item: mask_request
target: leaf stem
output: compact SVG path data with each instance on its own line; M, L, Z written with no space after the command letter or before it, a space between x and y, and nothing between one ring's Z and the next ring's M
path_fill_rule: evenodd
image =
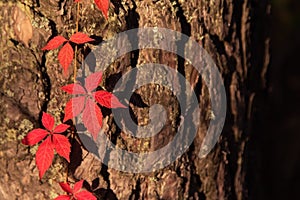
M73 82L76 83L77 71L77 56L78 48L76 44L75 48L74 57L73 75ZM76 6L76 25L75 32L76 34L79 30L79 26L80 12L80 2L78 2ZM71 130L71 146L75 145L74 144L74 137L75 129L73 130ZM68 182L69 165L69 163L66 170L66 182ZM73 119L73 126L75 123L75 119Z
M74 83L76 83L77 69L77 54L78 48L76 44L75 49L74 62L74 66L73 79ZM75 32L77 33L79 30L79 26L80 10L80 2L77 3L76 16L76 27Z

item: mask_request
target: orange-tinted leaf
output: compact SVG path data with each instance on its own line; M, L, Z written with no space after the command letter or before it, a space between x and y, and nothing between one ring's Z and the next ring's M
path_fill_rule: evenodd
M70 94L75 94L73 95L80 94L85 94L86 92L85 90L81 85L77 84L68 84L70 85L63 86L61 89Z
M95 89L96 89L98 85L99 85L102 80L102 72L97 72L92 74L87 77L86 76L85 83L85 87L88 92L90 92Z
M42 123L45 128L50 131L52 131L52 130L54 126L55 120L54 122L54 117L51 115L47 113L43 112L42 119Z
M83 33L80 32L76 32L78 33L73 34L70 39L71 42L73 42L77 44L83 44L91 41L95 41L92 39L87 35Z
M61 45L66 41L67 41L64 37L60 36L56 36L48 42L46 46L41 49L44 50L52 50L57 48Z
M86 102L86 104L85 108L83 112L82 119L84 125L87 129L92 135L95 141L97 137L97 136L101 129L102 123L102 114L100 109L94 101L88 98Z
M108 108L127 108L123 104L119 102L118 98L111 93L107 92L108 91L100 90L102 91L97 91L93 93L93 95L95 99L99 104Z
M82 187L84 180L81 180L79 181L74 184L73 193L77 193Z
M63 68L65 74L67 74L68 67L69 67L72 62L74 54L74 52L71 45L68 43L66 43L60 50L58 55L58 59Z
M68 195L61 195L57 197L53 200L69 200L72 198Z
M39 147L36 153L36 163L37 167L39 170L39 175L40 179L42 178L44 174L51 165L54 155L52 142L51 141L51 137L48 137Z
M97 6L101 11L107 20L108 16L109 2L109 0L94 0L94 1Z
M49 132L43 129L35 129L33 130L27 134L27 135L23 140L22 138L22 143L25 145L29 145L31 146L39 142L46 137L49 133Z
M77 193L75 193L75 198L78 200L97 200L97 198L91 193L85 190Z
M72 194L73 192L73 191L70 186L69 183L60 182L59 184L62 189L66 192Z
M53 132L56 133L62 133L66 131L70 126L65 124L61 124L57 126L56 126Z
M59 155L63 157L69 162L70 162L70 158L69 157L71 149L70 150L71 145L67 137L64 136L59 134L53 134L53 145L56 151Z
M80 97L75 97L69 100L66 105L65 110L64 122L75 117L80 114L84 107L85 99L85 97L83 96L78 96Z

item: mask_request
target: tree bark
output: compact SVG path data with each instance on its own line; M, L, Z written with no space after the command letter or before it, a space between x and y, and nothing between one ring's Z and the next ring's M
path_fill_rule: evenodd
M254 111L267 88L267 75L270 55L269 50L270 39L266 25L270 14L270 6L268 1L248 0L241 1L221 0L208 1L200 0L183 1L179 0L141 0L111 1L110 15L107 21L101 16L101 12L93 6L93 0L82 1L79 25L81 31L94 36L98 43L111 37L117 33L134 28L147 27L162 27L181 32L197 41L212 57L223 77L227 98L227 112L225 125L220 138L213 150L204 158L200 159L197 154L201 145L207 124L202 124L197 136L187 152L172 164L160 170L145 174L137 174L121 172L107 167L77 144L73 147L71 158L74 164L70 166L69 176L75 179L85 179L91 185L86 185L87 189L93 190L99 199L249 199L249 158L249 142L253 133L252 126ZM55 115L57 122L63 117L63 109L69 97L59 88L72 80L63 76L57 60L57 51L44 52L40 50L52 36L62 35L68 38L75 29L76 11L74 1L58 0L19 1L0 3L1 45L0 55L1 63L1 101L0 105L1 115L1 154L0 164L7 167L0 169L4 179L0 180L0 199L52 199L60 190L53 181L64 181L65 163L61 158L56 158L50 170L39 185L37 171L32 160L34 155L20 144L20 139L32 128L40 125L42 111L46 111ZM147 118L150 104L172 105L172 111L168 115L168 126L158 136L151 139L138 140L130 138L115 125L111 114L105 115L105 126L112 141L121 147L131 151L147 151L159 148L167 144L174 134L180 114L178 103L169 91L154 85L149 85L137 90L138 102L144 106L132 105L132 115L139 124L143 124ZM209 106L209 100L204 82L194 69L182 59L171 53L159 50L143 50L134 51L123 56L115 62L105 75L104 84L107 90L111 91L116 81L114 77L119 77L126 72L145 63L154 62L164 64L182 73L194 87L201 106ZM94 46L90 45L79 53L78 61L82 62L85 56ZM201 119L206 120L208 113L203 111ZM12 183L11 187L6 182Z

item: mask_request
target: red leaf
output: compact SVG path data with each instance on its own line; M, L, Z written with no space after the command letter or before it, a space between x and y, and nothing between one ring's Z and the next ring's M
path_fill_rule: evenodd
M80 97L75 97L68 101L66 105L65 110L64 122L75 117L80 114L84 107L85 100L85 96L78 96Z
M65 124L61 124L57 126L56 126L53 132L56 133L62 133L66 131L70 126Z
M51 115L47 113L43 112L42 119L42 123L45 128L50 131L52 131L52 130L54 126L55 120L54 122L54 117Z
M92 39L87 35L83 33L79 32L78 32L74 34L73 34L70 39L70 41L75 43L78 44L83 44L87 42L94 41L93 39Z
M65 74L67 74L68 67L69 67L72 62L74 54L74 52L71 45L68 43L66 43L60 50L58 55L58 59L63 68Z
M36 153L36 163L37 167L39 170L39 175L40 179L42 178L44 174L51 165L54 155L52 142L51 141L51 137L48 137L39 147Z
M53 145L56 151L59 155L63 157L69 162L70 162L70 158L69 157L71 149L70 150L71 145L67 137L64 136L59 134L53 134Z
M90 75L87 78L86 76L85 83L85 87L88 92L90 92L96 88L97 88L97 87L100 83L102 80L102 72L97 72L95 73L94 73Z
M63 86L61 89L70 94L75 94L73 95L80 94L86 94L86 93L85 89L80 85L78 84L68 84L70 85Z
M103 90L95 92L94 91L93 95L95 99L99 104L108 108L127 108L123 104L119 102L118 98L114 95L113 94Z
M84 124L87 129L92 135L95 141L96 139L98 134L101 129L102 123L102 114L100 109L91 99L87 99L86 105L84 110L83 113L82 120Z
M77 193L82 187L84 180L81 180L79 181L74 184L73 193Z
M46 46L41 49L44 50L52 50L57 48L61 45L66 41L67 41L64 37L60 36L56 36L48 42Z
M61 188L66 192L72 194L73 192L73 191L70 186L69 183L59 182L61 183L59 183Z
M33 130L27 134L27 135L23 140L22 138L22 143L25 145L29 145L31 146L39 142L49 134L49 132L43 129L35 129Z
M72 198L68 195L61 195L57 197L53 200L69 200Z
M109 1L110 0L94 0L94 1L97 6L102 12L106 19L108 18Z
M76 3L80 2L80 0L74 0L75 4Z
M78 200L97 200L97 199L93 194L89 192L84 190L85 191L83 191L76 193L75 194L75 198Z

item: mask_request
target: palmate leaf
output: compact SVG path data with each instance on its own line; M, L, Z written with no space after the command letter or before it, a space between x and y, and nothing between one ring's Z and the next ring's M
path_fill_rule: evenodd
M53 134L53 146L56 151L59 155L63 157L69 162L70 162L70 157L71 145L68 139L68 138L63 135L57 134Z
M59 63L60 63L64 71L64 74L68 74L68 68L72 62L74 54L74 52L72 46L68 43L66 43L60 50L58 56Z
M74 184L74 188L73 189L71 188L69 183L59 183L61 187L64 191L68 193L68 195L61 195L54 200L64 200L69 198L69 199L84 200L97 200L97 199L93 194L88 191L84 190L82 190L83 180L80 180Z
M51 165L54 155L53 147L50 136L39 146L39 147L36 153L36 163L37 167L39 170L39 175L40 179L42 178L44 174Z
M92 135L94 139L95 140L96 140L99 132L100 132L102 125L102 117L103 119L102 113L100 109L94 101L90 99L87 99L86 105L83 112L82 120L84 125L87 129Z
M95 99L99 104L108 108L126 108L126 106L125 106L121 103L120 102L117 97L113 95L113 94L103 90L102 91L98 91L93 93L93 95Z
M79 32L78 32L74 34L73 34L69 40L70 41L77 44L83 44L88 42L95 41L92 39L87 35L83 33Z
M99 9L100 11L101 9L101 11L107 20L108 16L109 4L109 0L94 0L95 3Z
M41 49L44 50L52 50L57 48L63 44L63 43L67 41L64 37L60 36L56 36L48 42L46 46Z

